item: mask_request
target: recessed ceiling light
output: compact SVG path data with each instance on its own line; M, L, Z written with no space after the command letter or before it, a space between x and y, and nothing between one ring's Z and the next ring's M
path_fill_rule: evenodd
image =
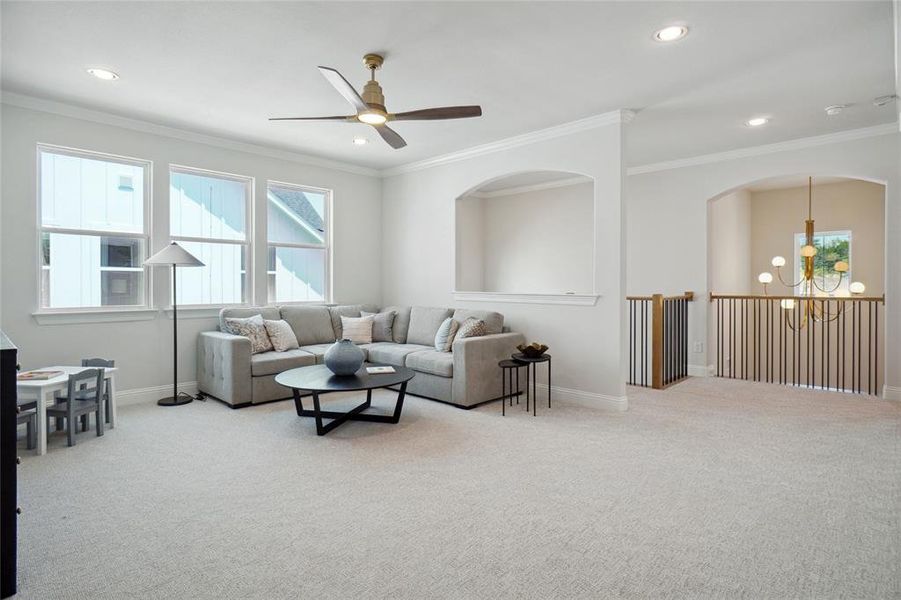
M837 105L832 105L825 107L825 111L828 116L834 116L839 114L849 105L843 104L835 104Z
M670 42L678 40L686 36L688 32L688 27L681 25L671 25L657 31L654 35L654 39L661 42Z
M759 127L765 125L769 122L769 119L765 117L756 117L750 119L746 121L746 125L750 127Z
M112 71L106 69L93 67L95 68L88 68L87 72L93 76L101 80L110 81L119 79L119 75Z
M354 138L353 139L353 144L356 145L364 145L368 143L368 139L366 138L360 137L356 137Z
M897 95L892 94L888 95L882 96L875 98L873 102L874 106L878 107L882 107L887 105L898 98Z

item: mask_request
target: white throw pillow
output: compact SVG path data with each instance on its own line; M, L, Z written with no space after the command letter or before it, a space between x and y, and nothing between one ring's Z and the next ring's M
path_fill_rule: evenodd
M283 352L291 349L295 349L299 348L299 343L293 330L286 320L264 320L265 327L274 348L278 352Z
M440 352L450 352L454 338L458 331L459 323L449 316L440 326L436 334L434 344L436 350Z
M343 335L343 339L348 339L357 344L365 344L372 343L372 332L374 320L374 316L358 317L359 318L341 316Z

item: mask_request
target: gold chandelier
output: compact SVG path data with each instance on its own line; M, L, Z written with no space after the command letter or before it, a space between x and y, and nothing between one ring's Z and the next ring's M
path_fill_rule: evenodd
M815 258L818 251L814 244L814 220L812 216L812 177L808 177L808 218L805 222L805 245L799 250L803 263L803 272L800 280L795 283L786 282L780 269L787 263L783 256L774 256L771 262L781 283L790 288L802 287L798 298L784 298L779 302L790 329L804 328L809 320L820 322L831 322L838 318L844 310L844 302L839 302L835 314L830 315L824 308L822 299L832 297L845 297L849 295L861 296L866 289L864 284L858 281L850 283L847 291L839 289L849 269L848 263L841 260L834 262L833 269L838 275L838 282L830 289L826 289L825 278L821 287L814 276L815 268ZM774 280L771 272L761 272L757 280L764 285L764 295L768 295L768 285ZM793 322L791 315L798 302L798 311ZM818 306L816 301L817 298L821 299Z

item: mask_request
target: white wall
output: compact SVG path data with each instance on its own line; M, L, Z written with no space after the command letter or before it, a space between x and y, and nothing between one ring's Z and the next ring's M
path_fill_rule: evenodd
M456 200L456 226L455 237L456 259L456 290L463 290L480 291L484 290L484 278L485 252L484 248L485 234L483 204L482 199L474 196L464 196Z
M494 310L504 313L508 327L549 345L554 359L554 386L580 390L599 402L625 407L626 344L625 325L622 184L622 126L616 123L537 141L385 178L383 190L383 264L391 266L383 271L384 302ZM455 284L454 219L456 198L490 180L515 173L536 170L567 171L594 178L595 292L602 295L595 306L541 305L500 302L455 302L452 293Z
M484 263L483 286L480 291L521 293L592 293L594 284L593 245L594 202L593 183L589 182L547 189L482 198Z
M381 183L379 178L246 152L3 104L2 109L2 206L0 210L0 275L2 279L0 326L20 348L20 361L24 369L60 364L76 364L84 356L113 357L121 368L120 390L166 385L171 379L172 323L165 313L158 313L150 320L80 324L39 325L31 315L37 310L38 231L36 209L36 146L39 142L152 160L153 166L152 250L157 250L168 242L169 163L255 177L254 212L266 216L266 179L334 189L334 301L339 302L381 302ZM195 380L195 340L199 331L217 328L213 317L192 318L187 312L179 314L179 381L188 382ZM169 270L156 268L153 274L153 297L155 306L169 306ZM256 252L253 257L254 270L258 275L253 292L257 304L266 302L266 252ZM266 238L265 219L257 219L253 235L260 240Z
M709 200L755 181L776 176L799 175L832 175L870 180L886 184L886 369L887 385L901 393L901 289L901 177L901 135L893 132L871 137L817 144L806 147L672 168L662 168L648 172L634 168L628 179L628 289L630 294L671 293L692 290L697 294L691 315L692 342L706 340L707 294L709 290L707 272L707 213ZM692 354L689 362L699 368L714 360L704 352ZM679 248L678 252L660 251L666 248Z
M708 217L709 279L711 289L724 293L737 294L748 294L751 290L751 194L746 190L738 190L711 202Z

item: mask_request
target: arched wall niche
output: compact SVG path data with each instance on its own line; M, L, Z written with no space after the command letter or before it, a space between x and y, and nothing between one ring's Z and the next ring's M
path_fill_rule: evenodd
M595 188L593 178L583 174L556 170L530 170L496 176L471 187L457 197L455 203L455 289L458 294L473 293L560 296L586 296L595 292Z

